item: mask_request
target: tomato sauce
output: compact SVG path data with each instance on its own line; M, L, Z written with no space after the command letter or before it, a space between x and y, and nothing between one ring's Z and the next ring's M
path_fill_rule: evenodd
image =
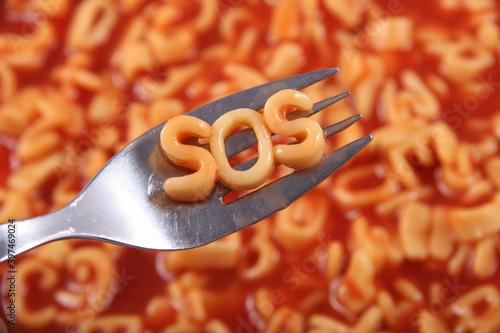
M275 304L299 309L303 300L313 292L320 292L325 296L317 303L310 313L323 313L343 321L339 308L332 307L331 285L324 279L322 261L311 255L313 247L297 252L289 251L277 245L281 253L280 261L268 277L255 281L245 281L240 278L236 269L217 271L203 271L210 282L208 287L218 301L209 303L208 316L221 318L233 331L259 326L259 316L249 310L251 295L260 287L267 287L274 296ZM153 296L166 294L167 283L157 271L157 258L154 252L126 248L117 261L117 267L124 268L120 273L134 278L117 292L111 304L102 314L137 314L143 316L148 302ZM395 278L405 278L414 283L417 288L426 291L432 282L449 283L449 291L456 296L463 292L464 288L471 289L482 284L490 283L500 287L500 270L496 271L490 278L480 280L463 272L455 277L449 277L441 263L430 260L425 262L407 261L395 268L390 267L377 275L377 288L393 290ZM459 25L468 24L468 14L462 9L451 14L442 10L435 2L389 0L379 2L382 17L390 15L403 15L412 18L416 28L423 26L453 27ZM57 42L47 58L45 66L34 73L30 71L16 71L20 86L43 85L51 81L51 72L66 61L68 52L63 45L70 17L75 5L73 2L67 15L62 19L47 18L57 26ZM492 91L485 99L478 101L478 107L466 116L453 112L455 104L463 102L468 96L452 83L450 93L440 99L441 110L453 110L449 113L443 112L443 120L452 126L469 118L488 119L497 112L500 105L500 95ZM438 58L426 57L418 49L422 46L417 43L407 52L386 52L384 56L391 65L387 71L395 77L405 69L411 69L424 76L439 73L440 67ZM353 217L331 199L324 237L313 246L321 246L332 240L339 240L349 249L351 244L350 231ZM95 52L91 69L99 74L109 69L111 54L122 38L135 13L127 14L121 13L118 26L107 46ZM6 178L15 171L11 162L14 153L9 140L4 140L0 136L0 186L5 186ZM34 31L37 27L12 19L13 15L0 7L0 31L21 35L27 31ZM37 278L33 278L29 283L29 309L36 310L56 302L52 294L44 294L39 291ZM382 219L370 208L359 208L360 214L367 216L371 225L381 225L395 234L396 217ZM419 179L425 184L437 189L438 175L436 168L424 167L414 160L413 167L417 170ZM339 60L336 56L318 63L314 57L314 51L311 47L306 53L307 62L303 70L305 72L338 65ZM265 28L271 14L270 5L254 6L242 4L257 18L257 27ZM435 195L425 201L450 207L462 205L460 198L444 196L437 190ZM198 50L222 41L219 32L210 30L199 41ZM482 134L470 130L467 126L456 126L456 132L460 139L473 141L480 140ZM394 330L399 331L416 332L415 319L398 318ZM497 63L492 72L485 76L485 80L496 90L500 84L500 67ZM354 189L376 186L385 180L371 177L352 185ZM370 131L385 125L383 120L374 118L360 121L365 129ZM219 67L204 63L206 77L213 83L221 74L217 72ZM145 322L145 329L157 329L174 321L173 311L160 323ZM191 109L204 103L208 95L191 101L182 91L179 96ZM59 332L65 328L53 326L42 329L20 328L22 332ZM369 163L384 162L376 158L369 160L356 158L347 168L354 168ZM357 29L363 31L368 39L370 32L370 27L377 24L376 20L366 20ZM186 21L196 15L196 7L186 3L184 14ZM140 100L133 92L133 87L123 87L124 94L135 100ZM337 29L340 24L335 21L324 21L327 31ZM88 107L89 95L82 93L77 100L84 107ZM155 76L159 79L165 78L167 68L158 67ZM241 231L244 241L250 239L253 231L246 229ZM360 45L360 49L374 52L367 43ZM251 266L253 258L250 252L244 258ZM64 277L63 282L71 279L68 272L60 272ZM230 9L224 2L219 1L223 12ZM29 254L18 256L18 263L22 262ZM335 177L343 174L347 169L339 169ZM271 40L260 40L261 45L268 45ZM50 193L51 185L46 183L45 190ZM201 61L196 53L192 61ZM7 270L4 263L0 270ZM93 244L87 240L81 244ZM138 8L139 13L145 5ZM219 302L226 304L220 307ZM430 305L423 303L424 308Z

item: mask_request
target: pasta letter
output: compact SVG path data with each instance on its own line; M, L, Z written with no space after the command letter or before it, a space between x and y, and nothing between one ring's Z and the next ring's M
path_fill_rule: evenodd
M303 118L287 121L286 114L290 109L306 110L310 110L313 105L312 100L304 93L291 89L286 89L278 92L269 98L264 107L264 119L269 129L273 132L279 135L295 137L300 143L289 145L278 145L274 146L274 152L275 160L287 166L297 169L305 169L313 166L319 162L322 158L325 144L324 133L319 123L311 119Z
M191 137L205 138L211 136L212 132L211 126L207 123L197 118L185 115L180 115L169 120L165 125L160 136L161 146L168 158L174 163L179 166L197 171L195 173L180 177L172 177L167 179L164 183L163 187L166 193L175 200L192 202L205 199L212 191L215 186L217 167L214 159L208 151L200 147L190 146L182 143L184 140Z
M248 190L259 186L269 177L274 169L274 163L271 136L259 112L245 108L241 108L226 113L216 120L213 126L213 134L210 138L210 147L212 154L216 161L218 166L218 175L221 181L228 187L234 190ZM225 140L231 132L240 126L248 126L252 128L258 140L258 150L259 156L257 162L250 169L243 171L234 170L230 165L225 152Z

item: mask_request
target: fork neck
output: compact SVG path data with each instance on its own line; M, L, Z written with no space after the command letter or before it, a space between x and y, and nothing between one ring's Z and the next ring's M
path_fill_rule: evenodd
M27 251L43 244L57 240L68 238L84 238L85 233L84 230L76 230L73 226L71 219L72 214L70 213L72 209L67 206L55 212L45 215L22 220L9 222L0 224L0 262L7 260L10 254L16 256Z

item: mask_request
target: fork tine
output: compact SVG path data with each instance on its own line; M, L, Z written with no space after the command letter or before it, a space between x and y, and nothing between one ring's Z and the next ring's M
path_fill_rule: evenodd
M226 155L230 157L256 144L256 139L253 131L249 129L245 129L228 138L225 145L226 151ZM315 103L312 110L308 110L301 112L293 112L289 118L290 120L295 119L302 117L308 117L320 111L326 107L341 100L346 97L350 95L350 91L331 97L319 102Z
M363 116L361 114L357 114L357 115L347 118L339 122L324 128L325 135L326 139L335 134L344 130L353 124ZM254 158L247 161L235 167L235 170L241 171L249 169L253 165L254 165L258 158Z
M287 89L294 89L299 90L324 79L338 72L338 68L335 67L298 75L282 79L251 88L228 96L215 101L195 109L186 114L202 119L211 125L218 118L225 113L232 110L240 108L249 108L255 110L262 108L269 97L280 90Z
M234 218L236 224L239 229L243 228L263 219L277 211L286 207L324 180L350 159L368 144L374 137L369 134L342 147L329 154L319 163L315 167L295 172L269 184L254 192L250 193L226 206L230 213Z
M359 114L352 116L332 125L329 126L325 128L324 127L325 137L328 138L334 134L335 134L344 130L349 127L353 124L358 120L362 118L362 114Z
M334 96L331 97L319 102L315 103L312 109L313 110L307 110L290 113L287 118L291 120L303 117L309 117L329 106L337 102L350 95L351 93L352 92L348 91L341 94Z

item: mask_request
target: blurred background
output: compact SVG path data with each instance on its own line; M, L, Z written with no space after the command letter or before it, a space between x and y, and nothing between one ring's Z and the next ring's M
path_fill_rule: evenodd
M303 90L316 102L350 89L353 95L313 116L324 127L356 113L364 116L357 124L327 140L327 153L371 132L375 139L360 155L292 206L249 228L199 249L175 252L154 252L83 240L60 241L44 245L1 265L0 289L4 323L13 332L332 332L500 332L500 278L498 269L500 218L500 126L499 7L494 0L448 0L426 1L400 0L208 0L192 1L106 0L5 0L0 6L0 223L51 213L69 203L115 153L147 130L207 102L270 81L327 67L339 67L341 73ZM249 149L232 160L235 165L255 156L255 149ZM10 264L16 269L15 295L9 295ZM272 180L292 171L284 167L276 169ZM14 315L8 307L15 300Z

